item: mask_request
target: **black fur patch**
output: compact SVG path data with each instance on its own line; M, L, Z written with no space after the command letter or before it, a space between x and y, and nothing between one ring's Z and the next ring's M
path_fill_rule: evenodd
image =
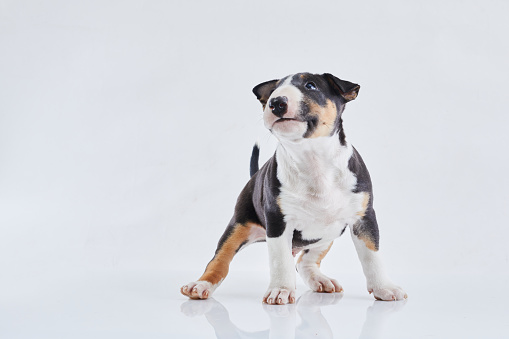
M333 133L338 132L340 144L343 146L346 146L346 136L343 129L342 122L343 122L341 117L340 114L336 120L335 127Z
M255 180L250 180L246 185L239 196L234 211L234 215L230 224L238 223L243 224L250 222L257 224L261 224L261 221L256 211L255 207L253 203L253 195L255 188Z
M259 152L260 150L257 144L256 143L253 147L252 152L250 163L250 176L252 177L259 169Z
M370 201L374 200L373 199L372 190L372 185L370 176L366 166L362 158L355 148L353 148L353 152L351 157L349 160L348 167L351 172L356 176L357 180L357 184L353 191L354 193L365 192L370 193Z
M302 236L302 232L297 230L294 230L293 234L292 243L292 248L301 248L317 242L321 240L321 238L317 239L303 239Z
M263 186L263 205L265 217L267 237L273 238L282 235L286 227L286 224L284 218L277 200L280 194L281 183L277 177L277 162L274 155L268 163L267 172L264 177Z
M331 99L335 96L330 86L323 76L307 73L299 73L294 76L291 82L291 84L298 88L302 92L306 98L311 100L323 107L325 107L327 103L327 99ZM316 90L306 88L306 84L311 83L315 84Z
M253 175L243 190L238 198L233 219L230 223L241 222L253 222L260 225L266 229L267 237L278 237L283 233L286 226L283 215L278 204L278 200L281 185L277 177L277 163L274 155Z
M303 137L306 138L312 135L315 131L318 126L319 121L318 117L317 117L313 115L307 115L305 119L307 123L307 129Z

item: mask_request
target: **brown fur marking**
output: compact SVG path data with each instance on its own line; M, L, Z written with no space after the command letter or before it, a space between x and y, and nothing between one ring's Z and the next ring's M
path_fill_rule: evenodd
M355 89L347 93L342 93L342 96L348 101L354 100L357 97L358 93L358 88Z
M322 252L319 256L316 262L317 266L320 267L321 262L325 256L329 251L333 243L334 242L331 242L327 249Z
M365 213L367 209L370 197L370 194L366 192L364 192L364 196L362 204L362 209L358 212L357 213L358 216L363 217L365 216Z
M372 239L368 236L363 234L359 234L358 237L359 239L363 240L367 248L373 251L378 251L378 250L375 245L375 244Z
M325 256L329 251L333 243L334 242L331 242L327 249L321 252L316 261L317 266L320 267L321 262ZM303 257L308 253L304 251L303 251L299 257L297 261L297 265L298 264L303 260Z
M224 242L219 250L209 264L208 264L204 273L199 279L201 281L207 281L215 285L224 279L228 273L229 269L229 265L241 244L247 241L252 227L259 227L258 225L250 223L246 224L247 225L237 224L229 238Z
M319 120L317 127L313 133L309 138L314 138L322 136L327 136L331 134L334 127L334 124L337 117L337 109L335 103L328 99L325 107L323 107L314 102L308 102L310 109L311 114L317 115Z
M302 261L304 254L305 256L305 251L302 251L297 261L297 265L298 264Z

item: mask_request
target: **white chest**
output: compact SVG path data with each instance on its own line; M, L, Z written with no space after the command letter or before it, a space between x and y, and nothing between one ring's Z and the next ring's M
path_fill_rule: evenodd
M303 159L301 163L296 164L294 159L290 159L283 153L278 156L278 178L281 183L281 191L278 202L285 217L287 231L299 230L305 239L323 239L318 243L329 242L338 237L347 225L352 225L359 220L366 206L366 194L351 192L357 182L355 175L348 168L348 161L352 153L352 146L347 146L332 155L318 155Z

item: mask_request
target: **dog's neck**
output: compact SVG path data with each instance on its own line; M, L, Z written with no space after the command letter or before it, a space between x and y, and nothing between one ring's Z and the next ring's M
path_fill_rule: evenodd
M295 141L285 140L281 140L276 151L277 166L282 168L281 172L284 177L279 178L284 181L289 180L302 180L311 184L323 182L324 183L335 178L348 168L348 162L352 153L352 146L347 142L342 146L340 142L339 135L336 133L332 136L309 139L302 139Z

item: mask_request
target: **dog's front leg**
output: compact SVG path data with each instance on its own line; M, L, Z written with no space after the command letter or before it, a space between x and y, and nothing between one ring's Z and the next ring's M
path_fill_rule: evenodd
M264 295L263 302L269 304L275 304L282 305L295 302L296 275L294 267L294 259L292 254L291 243L292 239L291 237L292 233L287 230L283 234L277 237L267 237L266 241L268 246L270 266L270 272L271 278L269 287Z
M364 219L352 227L351 232L352 238L366 278L368 292L373 294L376 299L386 301L407 299L407 295L402 288L393 283L388 277L385 271L378 249L378 227L373 213L368 214Z

